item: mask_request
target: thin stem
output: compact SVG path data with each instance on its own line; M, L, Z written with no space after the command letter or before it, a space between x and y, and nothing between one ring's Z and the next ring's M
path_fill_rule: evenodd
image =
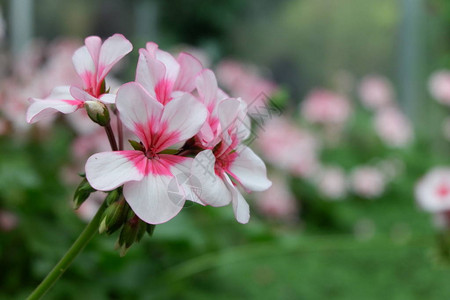
M123 136L123 128L122 123L119 117L117 112L117 128L118 136L119 150L123 150L124 145Z
M113 151L118 151L118 147L116 141L113 130L112 129L110 124L108 124L108 125L104 127L110 143L111 147Z
M92 238L98 230L102 215L105 210L107 205L105 200L100 207L96 214L67 252L50 272L44 279L36 288L30 295L27 300L41 299L49 290L61 276L68 268L72 262L76 257L84 248L87 244Z

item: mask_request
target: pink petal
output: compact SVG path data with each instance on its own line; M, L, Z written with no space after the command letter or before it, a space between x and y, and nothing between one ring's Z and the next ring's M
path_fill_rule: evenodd
M193 178L191 179L201 183L201 189L197 190L197 195L203 203L216 207L228 205L231 201L232 195L223 181L224 180L215 173L215 156L211 150L206 150L201 152L197 155L192 163L191 172Z
M216 98L218 91L217 81L215 76L213 72L208 69L204 69L198 76L196 80L196 84L197 90L204 104L209 108L213 105L216 100Z
M238 155L230 165L229 170L233 176L236 176L236 179L247 189L253 191L263 191L267 189L271 186L271 181L267 179L267 174L266 167L264 163L250 148L245 146L240 146L237 150Z
M101 82L106 76L114 65L127 54L132 51L132 44L121 34L114 34L114 35L105 40L105 41L101 47L99 55L98 68L98 82Z
M203 104L201 103L191 95L186 93L181 97L174 99L165 106L163 112L160 122L161 129L158 141L155 145L156 151L161 151L174 144L188 139L197 134L207 118L207 111Z
M186 185L178 186L176 176L184 173L184 170L178 168L179 164L166 169L163 173L167 175L162 175L154 173L150 173L144 177L141 181L135 182L129 182L125 184L123 189L124 195L128 203L137 216L147 223L154 224L159 224L167 222L180 212L190 191L186 191ZM163 170L164 160L167 158L162 158L157 161L148 160L150 164L161 164L151 168L156 169ZM170 161L168 164L171 165Z
M117 151L113 152L105 152L94 154L87 160L85 168L86 172L86 177L93 188L102 191L110 191L122 185L127 182L142 180L146 172L149 159L140 151Z
M121 120L125 126L136 134L147 147L149 146L152 141L153 132L157 131L155 127L159 123L159 119L162 113L163 107L160 103L153 98L144 90L140 84L133 82L124 85L118 90L116 100L116 106L120 113Z
M61 86L53 89L50 95L45 99L30 98L31 104L28 109L26 118L28 123L34 123L43 119L57 112L60 112L66 114L74 112L82 106L83 102L72 99L74 98L70 95L69 86Z
M249 206L245 199L244 199L242 195L232 183L230 179L226 176L224 177L228 190L231 192L232 196L232 202L233 210L236 220L240 223L244 224L248 223L250 216Z
M193 91L195 87L195 82L196 76L200 73L203 68L201 62L191 55L187 53L183 52L178 55L177 60L180 66L180 70L177 78L174 85L174 90L189 92Z

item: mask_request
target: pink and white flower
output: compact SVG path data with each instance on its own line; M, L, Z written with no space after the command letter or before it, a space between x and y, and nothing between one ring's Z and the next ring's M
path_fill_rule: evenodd
M168 186L170 181L180 174L189 175L189 168L193 158L163 153L166 149L175 144L183 142L197 134L207 117L207 112L203 105L190 94L184 94L173 99L164 106L152 96L138 83L129 83L122 86L118 91L116 104L121 121L129 129L139 138L142 144L143 150L106 152L98 153L90 157L86 164L86 176L90 184L96 189L102 191L109 191L123 185L123 193L126 200L132 209L140 219L151 224L158 224L166 222L179 213L188 195L193 195L188 186L179 187L182 189L175 199L169 195Z
M224 206L232 203L234 214L237 221L246 224L249 220L249 207L236 185L239 184L248 191L263 191L269 188L271 184L266 175L266 168L264 162L248 147L240 143L247 138L249 133L248 129L242 128L248 126L243 123L241 118L243 111L246 107L241 100L231 98L220 101L218 109L220 140L214 148L205 150L197 154L192 164L192 176L202 183L202 190L197 195L202 203L213 206Z
M416 184L415 191L416 200L422 209L432 213L442 213L450 210L450 168L444 167L436 167L431 170Z
M60 86L55 88L47 99L30 98L31 104L28 109L27 114L27 120L30 124L36 122L57 112L66 114L71 113L81 108L86 101L100 101L106 104L110 104L115 102L115 95L106 93L105 86L105 78L115 64L132 50L132 45L122 34L115 34L106 40L103 44L100 38L96 36L91 36L85 39L85 45L77 50L72 57L74 67L82 80L82 87L74 86Z
M300 106L300 113L308 122L326 125L342 125L349 117L351 113L351 107L348 99L338 94L336 94L324 89L317 89L310 92Z
M150 95L164 105L171 101L180 92L192 92L195 87L195 80L196 76L203 68L201 63L190 54L183 52L175 59L172 55L167 52L158 49L158 45L152 42L148 42L145 49L140 49L140 54L136 72L136 82L140 83L147 91Z

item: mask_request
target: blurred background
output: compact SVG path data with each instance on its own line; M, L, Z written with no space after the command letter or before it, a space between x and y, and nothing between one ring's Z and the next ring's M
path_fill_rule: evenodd
M448 232L450 221L450 119L447 114L450 103L450 19L450 2L446 0L240 0L218 1L194 0L124 0L112 1L2 0L0 4L0 271L0 299L20 299L28 295L69 247L95 212L102 195L93 195L77 212L72 209L71 199L87 158L93 153L108 149L107 141L97 126L83 126L83 115L61 116L30 126L24 121L29 97L46 97L54 86L78 82L70 58L89 34L106 38L115 33L122 33L134 44L134 50L115 70L113 82L133 81L139 49L149 40L158 43L161 49L175 53L186 51L200 59L204 66L214 70L223 89L233 96L241 96L249 105L254 122L251 145L267 163L273 186L267 192L250 194L251 220L246 226L236 223L230 207L214 208L191 205L168 223L157 226L153 238L146 237L122 258L114 248L117 235L95 237L49 294L46 299L292 299L447 299L450 292L450 240Z

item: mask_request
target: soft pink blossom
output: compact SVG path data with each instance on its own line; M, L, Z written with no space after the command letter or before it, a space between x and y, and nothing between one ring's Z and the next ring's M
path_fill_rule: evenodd
M341 125L347 121L351 113L351 107L348 99L340 95L324 89L315 89L309 93L300 106L300 113L308 122L326 125Z
M224 87L228 91L230 92L231 96L240 97L248 104L248 110L252 113L256 113L263 110L271 96L276 92L278 88L275 83L262 77L256 67L247 65L231 60L223 60L217 67L217 74L219 81Z
M392 86L390 82L387 78L377 75L370 75L363 78L361 82L358 90L360 99L363 105L370 109L376 110L385 107L393 102L394 94Z
M386 180L384 174L375 167L367 166L362 166L354 169L351 174L350 179L351 187L354 193L362 197L367 198L375 198L381 196L385 189L386 184Z
M11 212L4 210L0 210L0 231L10 231L16 228L19 222L19 220L17 216Z
M263 156L271 163L280 168L291 172L295 175L307 177L312 176L317 169L318 165L318 158L319 144L315 137L306 130L299 128L283 117L270 119L257 133L255 142Z
M438 101L443 104L450 105L450 70L440 70L433 73L430 78L428 84L429 90L433 98L434 98Z
M412 125L403 113L398 109L394 107L389 107L380 110L376 113L374 121L374 125L377 133L380 138L388 145L392 147L402 147L408 145L412 141L413 137L413 132Z
M177 59L167 52L159 49L157 44L152 42L148 42L145 49L140 49L140 53L136 73L136 81L142 85L150 95L164 105L171 101L175 96L181 92L192 92L195 87L195 82L196 76L203 68L201 63L191 55L183 52L178 55Z
M450 210L450 168L444 167L436 167L431 170L416 183L415 192L416 199L421 208L429 212L436 213L442 213Z
M272 185L267 191L255 193L256 199L255 204L259 211L266 216L270 218L281 220L288 222L297 221L298 219L299 208L296 199L290 190L287 184L285 179L281 177L274 177L272 180Z

